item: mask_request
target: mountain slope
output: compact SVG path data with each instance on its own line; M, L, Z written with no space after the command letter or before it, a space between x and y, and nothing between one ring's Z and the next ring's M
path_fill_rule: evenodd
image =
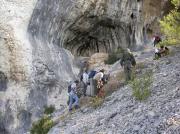
M57 134L61 133L70 134L85 134L83 133L93 134L97 133L102 134L149 134L160 134L164 133L171 134L180 134L180 71L180 49L177 48L175 54L170 56L161 58L160 60L154 61L148 61L144 63L147 68L145 69L153 69L153 83L151 87L151 96L147 100L142 102L135 100L132 96L132 90L129 85L122 88L115 92L110 96L106 98L102 106L94 110L93 108L83 108L79 111L67 116L67 119L60 123L50 130L49 134Z

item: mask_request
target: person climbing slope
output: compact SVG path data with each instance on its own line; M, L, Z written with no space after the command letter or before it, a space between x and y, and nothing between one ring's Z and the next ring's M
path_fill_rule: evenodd
M79 81L77 80L75 81L71 84L71 91L69 93L69 111L71 111L73 106L73 103L76 110L77 109L79 108L79 99L77 95L77 87L79 83Z
M82 76L83 88L83 95L86 96L86 93L87 87L89 83L89 79L88 70L85 70Z
M136 64L136 62L134 57L130 50L131 49L126 49L128 50L124 52L122 58L120 62L121 65L124 69L125 76L126 82L132 79L132 66L135 66Z

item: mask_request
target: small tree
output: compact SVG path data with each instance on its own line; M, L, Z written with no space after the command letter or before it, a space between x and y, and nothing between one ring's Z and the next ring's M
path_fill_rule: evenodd
M168 15L163 18L164 19L160 21L161 30L167 37L167 38L164 43L168 45L176 44L180 43L180 0L171 0L171 2L175 7Z
M152 83L152 71L148 71L150 72L147 72L141 76L137 78L134 78L134 80L130 82L130 84L133 90L133 95L136 99L142 101L140 100L144 100L147 99L150 95L151 93L149 88Z
M54 122L48 117L46 116L42 118L38 121L34 123L33 124L31 130L30 129L31 134L47 134L50 129L54 126Z

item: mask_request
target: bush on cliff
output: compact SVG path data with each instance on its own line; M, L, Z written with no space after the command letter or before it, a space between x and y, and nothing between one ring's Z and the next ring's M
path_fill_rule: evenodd
M47 134L50 129L54 126L54 122L48 117L46 116L42 118L38 121L34 123L33 124L31 130L30 129L31 134Z
M152 83L152 72L150 71L148 72L147 72L141 76L137 78L134 78L133 81L130 82L130 84L133 90L133 95L136 99L142 101L140 100L144 100L147 99L150 95L151 93L149 88Z
M180 0L171 0L171 2L174 6L174 9L170 11L171 12L160 21L161 31L166 35L167 39L160 44L163 45L173 45L180 44Z

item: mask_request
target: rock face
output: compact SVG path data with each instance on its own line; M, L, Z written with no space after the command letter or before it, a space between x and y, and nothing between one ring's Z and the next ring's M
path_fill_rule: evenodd
M143 41L143 25L142 16L140 12L142 5L142 1L130 0L131 1L125 0L120 1L118 0L77 0L73 1L69 0L62 0L58 1L52 0L38 0L37 4L30 22L29 27L29 32L33 35L33 39L39 38L45 42L59 46L62 46L70 50L73 54L78 55L89 55L95 52L110 52L115 50L119 47L135 47L135 45L142 45Z
M27 100L29 92L29 84L30 78L32 71L32 48L27 38L27 28L29 21L29 19L32 13L36 0L15 0L11 1L7 0L1 0L0 3L1 6L0 11L0 73L0 115L0 133L6 134L9 133L24 133L29 129L31 121L31 114L28 110L27 105Z
M0 2L1 7L0 10L0 77L0 133L20 134L24 134L30 129L32 122L41 116L43 112L45 104L46 105L54 104L57 108L62 104L65 104L66 96L64 96L67 82L68 81L74 78L78 70L73 64L73 57L70 52L62 48L57 47L44 42L44 41L36 38L36 42L33 40L29 40L28 27L31 16L37 0L15 0L11 1L7 0L4 0Z
M96 53L92 55L88 61L89 65L89 69L92 70L90 69L95 69L96 67L96 70L99 66L102 70L102 68L106 68L105 67L104 61L108 59L108 54L106 53Z
M148 33L158 32L155 26L159 18L164 14L164 10L163 8L168 1L162 0L157 1L155 0L120 0L122 1L116 0L73 0L75 1L67 0L61 0L57 1L53 0L39 0L36 6L31 19L29 26L29 32L33 35L33 39L39 38L45 42L45 43L54 44L58 46L62 46L68 49L75 55L90 55L96 52L110 52L115 51L118 47L124 48L126 47L137 48L141 46L148 41ZM167 9L165 11L168 11L168 7Z
M0 19L0 85L0 132L14 134L22 134L28 131L32 122L41 116L45 105L55 104L57 109L61 103L64 104L66 99L64 95L67 81L74 79L79 70L75 66L72 54L77 55L90 55L95 52L110 52L114 51L119 47L131 47L133 48L140 47L146 39L146 31L148 31L148 26L156 19L152 18L157 15L155 10L153 16L150 12L145 12L146 8L144 6L151 8L147 0L147 4L140 0L72 0L0 0ZM144 19L147 14L153 17L146 21ZM162 7L165 0L161 0L159 6Z

